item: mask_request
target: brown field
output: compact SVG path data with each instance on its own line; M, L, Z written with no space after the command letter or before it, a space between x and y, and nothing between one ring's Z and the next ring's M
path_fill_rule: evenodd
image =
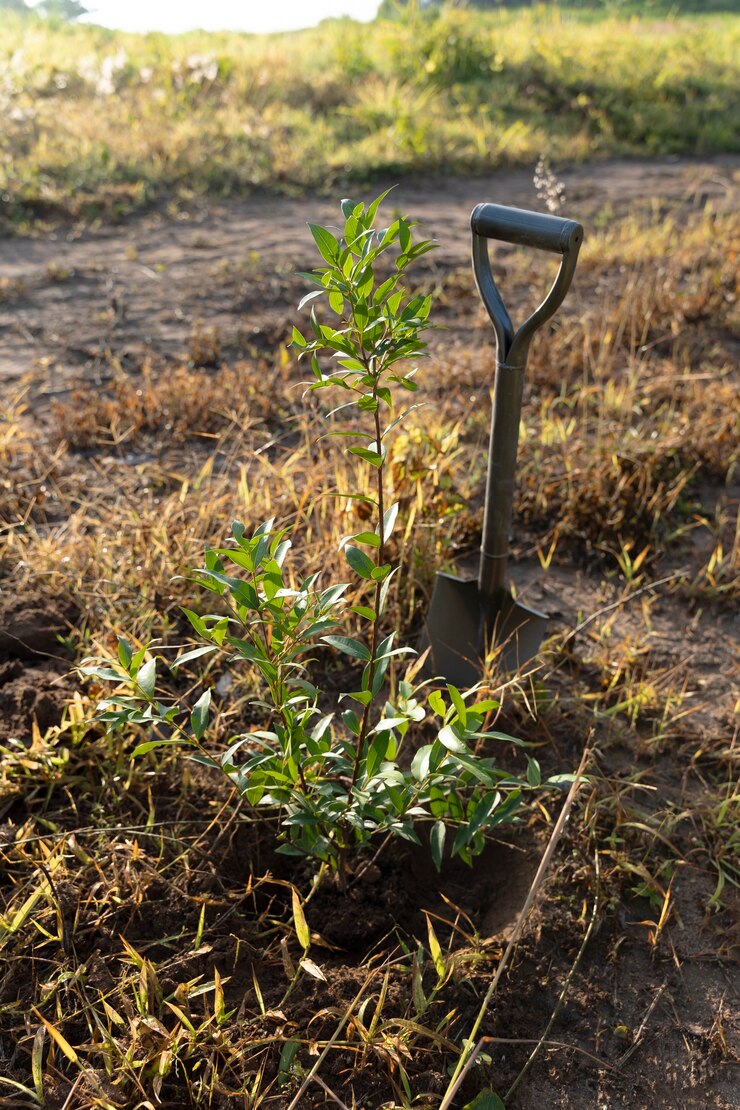
M308 870L279 855L222 783L178 754L131 759L131 736L107 736L90 720L99 691L74 669L81 656L112 653L117 632L170 651L188 638L180 607L195 591L174 576L224 535L233 517L257 523L273 513L292 528L301 569L341 577L338 543L352 510L337 512L332 494L358 479L334 441L322 438L322 408L303 398L293 352L286 348L315 252L305 222L332 222L335 201L262 196L150 209L118 226L71 225L0 242L0 950L0 1106L287 1108L330 1041L300 1107L437 1108L525 899L559 809L552 798L491 844L472 871L456 863L437 876L421 848L393 849L346 894L311 886ZM726 157L590 163L563 172L567 213L585 222L587 239L572 291L530 356L521 439L512 574L520 595L551 616L547 646L531 674L492 680L502 704L497 726L531 742L548 774L573 771L587 747L589 775L480 1031L487 1041L463 1088L468 1100L490 1085L513 1108L725 1108L738 1105L740 1049L738 1006L738 606L740 579L737 358L740 159ZM437 567L473 563L480 527L493 356L491 331L469 270L469 212L481 199L541 208L528 168L476 178L406 179L386 203L420 219L440 246L412 271L420 289L436 293L431 355L420 378L423 407L396 440L389 470L405 523L390 621L416 642ZM520 314L548 284L548 259L501 247L494 268L506 297ZM253 676L214 669L222 738L248 717ZM312 958L321 975L300 974L291 884L306 898ZM428 922L442 949L435 968Z

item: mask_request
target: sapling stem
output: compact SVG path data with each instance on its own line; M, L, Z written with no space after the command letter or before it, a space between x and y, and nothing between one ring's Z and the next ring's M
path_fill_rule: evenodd
M377 569L383 565L384 545L384 462L382 458L382 452L379 407L376 407L374 414L375 419L376 443L382 461L377 470L378 533L380 540L376 553L375 564ZM377 649L377 635L380 618L380 607L382 592L382 581L378 580L376 584L373 609L375 614L372 624L370 652L371 656L368 672L368 688L372 693L377 665L376 653ZM358 739L351 784L349 791L355 786L360 770L370 719L370 710L374 699L370 697L365 704ZM377 385L380 375L380 370L376 376L372 398L377 402Z

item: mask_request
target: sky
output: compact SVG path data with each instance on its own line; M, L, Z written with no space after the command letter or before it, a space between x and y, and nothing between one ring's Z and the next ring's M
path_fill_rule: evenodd
M139 32L158 30L173 33L192 29L219 30L226 29L259 32L297 29L314 25L324 18L348 15L359 20L372 20L376 14L379 0L87 0L90 21L127 31Z

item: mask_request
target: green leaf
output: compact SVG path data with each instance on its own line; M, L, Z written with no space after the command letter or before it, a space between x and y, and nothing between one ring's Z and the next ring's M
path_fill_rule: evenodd
M529 785L533 787L541 786L542 778L540 766L537 760L528 756L527 779Z
M207 689L201 696L193 707L190 718L190 723L194 734L197 739L201 740L204 734L208 724L211 699L211 690Z
M432 745L423 745L416 753L412 761L411 770L414 777L418 782L421 782L427 777L429 769L429 759L432 749Z
M479 1092L474 1099L465 1105L463 1110L506 1110L504 1102L501 1099L492 1089L488 1088Z
M208 638L208 633L205 625L201 617L191 610L181 606L181 610L188 619L190 623L197 633L205 638Z
M289 843L284 843L275 848L276 853L288 856L305 858L307 853L303 850Z
M336 314L341 316L344 308L344 299L342 295L339 291L334 290L329 295L329 305Z
M447 749L436 739L432 745L429 762L430 771L436 772L444 761L448 758Z
M370 662L371 656L368 647L357 640L350 637L334 635L330 635L322 637L323 641L340 651L349 656L366 662Z
M456 754L468 754L468 749L464 742L461 740L449 726L445 726L439 731L438 736L439 741L450 751Z
M207 549L204 554L205 569L210 573L216 572L220 573L224 573L224 566L216 551L211 549ZM202 584L206 585L210 590L214 587L204 580Z
M297 271L296 276L301 277L310 283L316 285L323 286L323 281L321 276L324 271L318 268L315 272Z
M381 248L385 248L391 244L398 236L398 220L395 220L389 227L379 233L379 245Z
M477 734L482 738L500 740L518 747L524 746L524 741L505 733L495 730L491 730ZM478 706L473 707L476 709L481 708Z
M571 784L576 780L577 776L573 772L551 776L544 782L546 786L564 787ZM588 781L585 777L583 781Z
M321 226L309 223L309 228L319 250L323 258L328 262L332 264L336 264L340 251L340 244L333 234Z
M372 700L372 694L370 690L363 690L361 691L351 692L341 696L350 698L362 705L365 706Z
M390 657L386 656L377 660L372 681L372 694L374 697L378 695L383 685L390 661ZM367 686L366 676L363 673L363 685ZM369 673L370 667L366 668L368 674L367 678L369 682Z
M383 521L383 539L386 543L392 534L398 514L399 509L399 505L396 501L389 509L385 511Z
M396 570L392 571L383 580L380 595L378 609L379 614L384 613L391 581L399 568L397 566Z
M369 580L373 578L373 574L376 569L375 565L368 555L357 548L348 545L345 550L345 558L354 571L364 579Z
M361 458L369 463L378 470L383 464L383 455L369 449L356 446L349 448L349 453Z
M315 623L311 623L310 627L304 635L311 637L319 635L331 628L336 627L338 621L333 618L326 618L328 619L319 620Z
M319 722L315 725L311 733L311 737L316 741L319 741L330 726L333 719L333 714L327 714L321 718Z
M475 780L485 785L490 787L494 785L496 780L494 776L486 766L485 761L469 753L460 751L454 754L461 767L465 768Z
M475 808L469 819L468 826L468 838L469 840L478 829L485 826L494 812L498 807L502 800L502 794L498 791L491 791L483 796Z
M441 870L446 834L446 827L443 821L438 820L432 828L430 835L430 848L433 862L438 872Z
M461 724L465 729L467 721L467 708L457 688L448 684L447 688Z
M394 185L380 194L376 199L369 204L367 211L367 215L368 223L373 223L379 207L385 199L396 186Z
M381 733L381 732L397 728L408 720L408 717L398 716L397 717L381 718L372 730L375 733Z
M376 620L377 615L374 609L363 605L350 606L350 611L369 620Z
M163 739L144 742L136 747L132 753L133 758L143 755L156 748L166 746L176 746L184 743L184 741L178 738L176 739Z
M129 668L131 675L135 676L138 672L143 661L149 644L145 644L137 651L133 655Z
M211 769L220 769L221 765L218 761L209 756L204 753L196 751L189 758L194 762L198 763Z
M300 1047L300 1042L295 1040L288 1040L285 1043L281 1052L279 1063L278 1081L278 1088L281 1089L289 1082L293 1072L293 1067L295 1058ZM288 848L284 845L283 851Z
M354 710L350 709L345 711L341 714L341 718L346 727L356 736L358 736L361 730L361 722Z
M386 733L381 733L371 744L366 757L366 774L368 778L372 778L380 766L382 762L388 758L392 758L395 753L395 742L392 736Z
M363 532L352 537L353 540L358 543L362 543L376 548L380 546L380 538L376 532Z
M195 659L214 652L218 650L217 646L213 645L207 645L196 648L177 657L171 665L171 670L175 671L182 665Z
M319 597L319 602L322 609L326 609L336 604L342 597L347 588L347 584L342 583L338 583L333 586L329 587L322 591Z
M156 680L156 659L152 658L142 666L137 675L137 683L144 694L148 697L152 697L154 693Z
M495 710L501 708L501 704L499 700L489 698L476 701L472 707L473 710L481 714L484 714L492 710Z
M132 661L133 653L131 648L127 640L121 636L118 636L118 656L122 666L128 670Z
M432 690L428 697L428 703L435 714L444 718L446 714L447 708L441 693L439 690Z
M446 966L440 945L432 924L431 918L427 916L428 935L429 947L430 952L440 985L446 977Z
M299 312L305 305L325 293L325 289L318 289L310 292L302 298L297 307ZM297 347L306 346L305 339L302 344L296 340L296 336L297 328L294 327L293 332L293 342ZM303 338L300 332L297 332L301 339Z
M403 291L398 291L388 298L387 305L389 312L394 315L396 314L399 308L403 295Z

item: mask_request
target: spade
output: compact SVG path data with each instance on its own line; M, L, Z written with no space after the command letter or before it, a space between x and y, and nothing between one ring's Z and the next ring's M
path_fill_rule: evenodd
M530 344L535 332L560 308L571 283L584 233L580 223L553 215L538 213L491 203L478 204L471 215L473 268L477 287L493 325L497 352L481 550L478 578L466 579L438 571L426 625L433 673L458 686L468 686L480 680L483 660L492 647L499 649L504 671L511 672L526 666L538 653L548 620L545 615L518 602L507 585L506 569L508 560L520 420L525 369ZM560 254L560 268L545 299L516 332L491 272L488 248L489 239Z

